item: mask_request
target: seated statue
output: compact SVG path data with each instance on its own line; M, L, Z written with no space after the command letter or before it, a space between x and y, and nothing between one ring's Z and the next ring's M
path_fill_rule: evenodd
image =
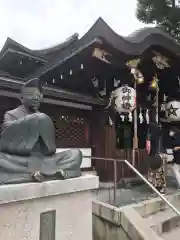
M69 150L58 153L56 153L55 136L55 131L53 123L49 116L38 111L43 96L42 93L42 86L39 79L34 78L25 83L21 90L21 105L15 109L5 113L0 142L0 184L11 183L19 183L33 181L37 181L39 182L48 180L63 179L79 177L81 174L80 167L82 160L82 155L81 151L77 149Z

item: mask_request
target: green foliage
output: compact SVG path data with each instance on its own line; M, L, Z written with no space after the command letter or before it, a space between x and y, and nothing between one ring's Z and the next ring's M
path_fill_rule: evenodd
M145 23L153 23L157 26L165 31L177 40L180 41L180 0L137 0L137 8L136 12L137 18L141 21Z

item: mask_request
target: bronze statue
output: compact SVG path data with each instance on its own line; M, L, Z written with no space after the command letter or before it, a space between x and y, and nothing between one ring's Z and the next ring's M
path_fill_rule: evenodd
M69 150L58 153L56 153L55 136L55 131L53 123L49 116L38 111L41 102L43 97L42 90L42 86L39 79L30 79L22 88L21 93L21 105L15 109L5 113L2 129L0 143L0 184L9 183L19 183L33 181L42 181L56 179L64 179L78 177L81 175L80 167L82 160L82 155L81 151L77 149Z

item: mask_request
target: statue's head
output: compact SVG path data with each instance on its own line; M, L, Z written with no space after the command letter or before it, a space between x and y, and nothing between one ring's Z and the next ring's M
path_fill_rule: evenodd
M42 85L39 79L38 78L34 78L26 82L23 86L21 90L21 101L24 106L28 108L33 110L37 110L38 109L43 98L42 87Z

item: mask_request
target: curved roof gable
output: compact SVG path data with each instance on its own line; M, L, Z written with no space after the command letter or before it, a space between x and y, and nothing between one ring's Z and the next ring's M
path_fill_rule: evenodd
M78 40L79 35L76 33L74 34L66 40L63 42L54 46L53 46L46 48L38 50L33 51L37 53L38 53L42 55L43 55L53 52L65 49L66 48L70 45L74 43Z
M170 51L179 56L180 56L180 44L179 44L171 37L168 34L157 28L154 28L146 27L134 32L128 36L126 37L118 35L117 33L113 31L111 27L101 18L99 18L96 22L91 28L80 40L80 41L84 42L89 41L96 37L98 37L102 38L118 50L125 53L125 54L132 55L139 55L143 52L148 48L152 46L157 45Z
M15 50L13 51L18 51L22 53L25 53L31 55L40 59L44 62L47 62L47 60L43 58L44 57L36 53L32 50L26 47L12 39L8 37L2 48L0 52L0 56L1 56L10 49Z

